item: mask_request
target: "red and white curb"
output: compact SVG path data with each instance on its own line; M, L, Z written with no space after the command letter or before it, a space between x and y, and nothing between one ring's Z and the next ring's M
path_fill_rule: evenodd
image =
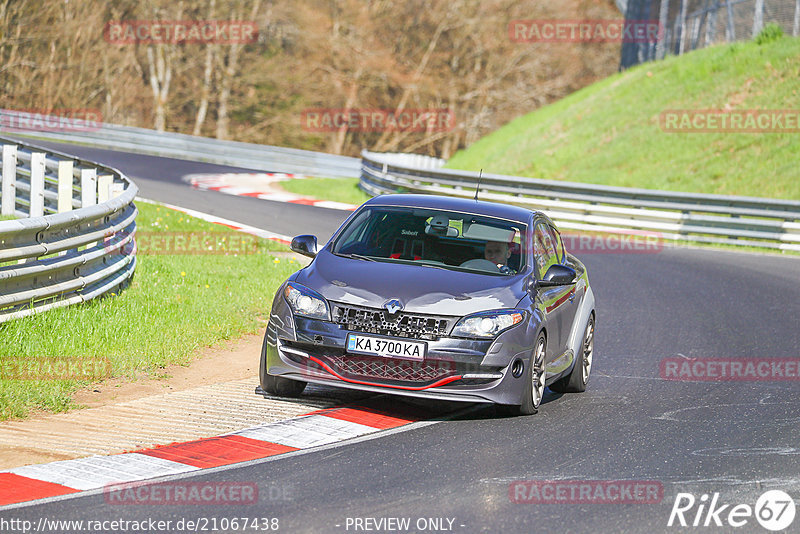
M291 244L292 237L279 234L228 219L182 207L142 198L138 196L135 201L156 205L168 208L202 220L223 226L232 229L288 245Z
M281 173L226 173L222 174L191 174L183 177L192 187L203 190L209 190L231 195L257 198L274 201L308 205L332 209L351 211L355 210L358 206L344 203L316 199L287 192L274 190L274 183L288 179L300 178L304 177L300 175Z
M107 456L95 456L20 467L0 472L0 507L46 498L70 494L170 475L181 474L274 456L294 451L332 444L373 433L396 428L418 421L419 417L395 414L368 407L358 406L325 409L283 421L251 427L225 435Z

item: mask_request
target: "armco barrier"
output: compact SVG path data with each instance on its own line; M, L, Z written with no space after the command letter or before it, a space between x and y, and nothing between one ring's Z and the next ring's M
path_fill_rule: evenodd
M683 243L713 243L740 246L751 246L800 252L800 201L660 191L546 180L482 173L479 199L520 205L545 211L564 229L617 233L657 233L662 239ZM410 163L407 155L384 154L362 151L360 188L371 195L401 192L439 194L473 198L478 183L479 173L441 168L441 160L432 159L426 165L418 161Z
M3 219L0 223L0 322L67 305L86 301L125 286L133 275L136 263L135 246L126 246L135 236L137 210L133 202L138 190L134 183L117 170L89 161L0 137L2 149L2 188L0 192Z
M84 144L88 146L156 156L234 166L263 171L302 174L318 176L355 178L359 176L360 164L358 158L342 156L303 150L215 139L169 132L160 132L148 129L103 123L98 123L92 128L78 128L60 131L57 126L48 128L47 123L59 124L57 120L47 121L43 116L30 118L30 112L0 109L0 131L5 131L7 135L22 136L56 142Z

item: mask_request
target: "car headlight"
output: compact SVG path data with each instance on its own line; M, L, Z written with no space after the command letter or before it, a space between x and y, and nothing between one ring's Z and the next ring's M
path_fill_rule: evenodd
M456 325L451 335L458 337L471 337L490 338L494 337L503 331L521 322L524 317L524 312L520 310L507 310L505 311L491 311L478 313L462 318Z
M310 289L296 283L290 282L285 286L284 295L293 312L297 315L319 319L330 320L329 310L326 302L322 296Z

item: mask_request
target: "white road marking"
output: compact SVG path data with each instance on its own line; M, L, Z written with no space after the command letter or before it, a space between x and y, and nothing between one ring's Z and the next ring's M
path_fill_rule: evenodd
M333 443L366 434L376 432L380 430L372 427L321 415L311 415L234 432L235 435L271 442L300 449Z
M198 470L197 467L136 453L128 453L111 456L97 456L15 468L7 471L21 476L53 483L80 490L100 488L108 484L142 480L169 474L183 473Z

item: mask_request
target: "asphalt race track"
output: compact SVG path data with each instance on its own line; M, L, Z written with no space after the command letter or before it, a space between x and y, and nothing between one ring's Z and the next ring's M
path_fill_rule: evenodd
M671 532L689 530L667 524L677 493L720 495L718 502L731 505L720 517L738 503L754 507L761 493L778 488L800 499L800 380L690 381L660 379L660 361L665 358L797 358L800 345L800 259L716 250L667 249L651 254L583 254L598 303L595 360L587 393L560 396L548 391L538 416L499 418L491 406L471 405L458 417L368 439L184 477L191 481L256 482L261 492L258 506L122 506L106 504L102 493L1 511L0 518L102 520L172 520L206 518L222 527L224 518L279 518L279 532L399 532L364 519L408 518L414 532ZM192 190L179 180L183 173L231 171L226 167L85 148L48 145L117 167L135 179L144 197L210 213L286 235L315 232L323 243L348 212L222 195L214 192ZM509 497L511 484L519 480L556 481L653 481L664 487L661 503L516 503ZM751 516L743 527L701 527L692 531L733 532L768 532ZM685 513L688 521L694 521L698 506ZM800 517L788 529L800 532ZM407 404L390 397L399 407Z

